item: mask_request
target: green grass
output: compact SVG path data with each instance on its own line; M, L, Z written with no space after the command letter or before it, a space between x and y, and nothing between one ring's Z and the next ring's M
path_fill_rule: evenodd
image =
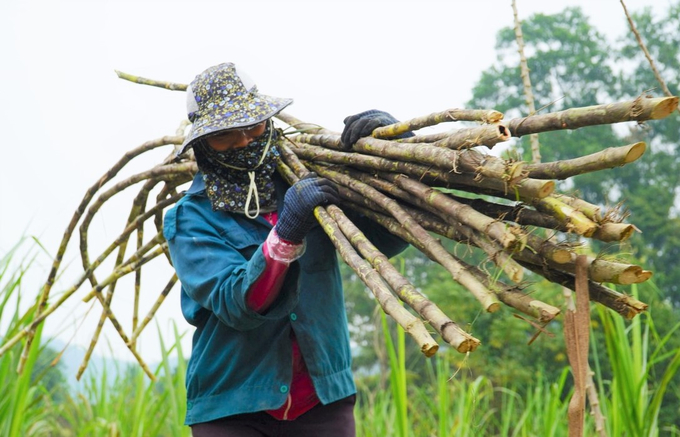
M7 437L34 435L46 435L44 431L48 421L48 412L44 407L50 399L45 385L40 384L40 374L36 374L35 367L41 347L42 326L36 332L22 375L16 373L23 347L23 343L18 344L0 358L0 379L3 383L3 394L0 398L0 435ZM22 280L32 264L36 255L35 251L31 251L14 266L14 257L27 241L23 239L0 258L0 323L7 326L2 333L2 338L10 337L16 333L34 317L35 303L26 311L22 311Z
M401 437L568 436L567 411L572 381L569 369L565 368L556 380L546 380L539 371L530 386L496 386L484 375L474 375L470 369L458 369L461 355L445 346L416 373L408 368L404 332L383 317L382 324L388 372L358 378L357 435L368 437L396 436ZM169 344L160 336L162 359L155 369L158 382L152 383L137 366L89 369L79 389L70 388L53 376L59 371L48 364L53 354L46 353L42 329L38 329L22 375L16 372L23 343L19 343L0 359L0 376L3 382L3 394L0 398L0 436L53 436L60 437L93 436L190 436L190 429L183 425L186 401L184 382L186 363L179 330L175 326L173 339ZM680 431L673 425L660 425L659 414L664 400L680 391L672 381L680 368L680 348L669 347L680 323L661 337L649 313L628 322L609 310L598 309L600 330L604 335L604 351L592 342L591 361L594 369L608 436L680 436ZM0 321L3 327L2 338L8 338L29 324L33 318L35 302L28 302L28 309L22 309L22 282L40 248L38 244L23 259L15 260L19 248L31 240L24 240L0 258ZM592 417L586 415L586 435L595 435Z
M40 324L32 343L23 373L16 373L25 341L17 344L0 358L0 380L4 383L0 401L0 437L44 436L65 437L128 436L133 437L164 436L181 437L190 435L190 429L183 425L186 400L184 381L186 366L180 340L181 336L175 326L173 343L168 347L160 336L162 358L155 372L159 382L153 384L138 367L89 370L80 390L71 389L54 376L60 372L49 363L54 353L44 353L49 344L43 337L43 330ZM19 243L0 258L0 322L3 327L0 339L9 338L31 323L34 317L36 301L24 310L22 284L38 252L42 249L37 241L23 238ZM28 254L16 261L17 254L25 250ZM25 245L32 242L32 246L26 251ZM178 356L174 364L170 356Z
M64 402L56 407L55 414L61 424L52 431L54 436L73 437L100 436L128 436L132 437L163 436L181 437L190 436L190 429L183 425L186 408L186 394L184 386L184 378L186 366L181 347L181 336L175 327L175 340L173 345L168 348L159 333L162 355L162 359L155 372L159 382L152 383L137 365L131 364L124 368L115 368L113 378L109 374L110 370L105 368L97 372L89 372L84 384L84 392L70 394ZM177 364L173 365L170 357L174 350L177 354Z
M673 335L677 335L680 323L671 328L664 337L660 338L651 316L647 313L642 314L626 324L623 319L609 310L598 307L598 313L605 332L606 348L613 375L612 380L603 382L602 366L596 363L596 380L601 381L599 389L603 401L603 412L608 419L606 424L609 435L659 436L660 432L658 418L663 399L680 367L680 348L668 350L666 346ZM680 435L677 430L665 430L664 435ZM599 351L595 350L595 355L599 357Z

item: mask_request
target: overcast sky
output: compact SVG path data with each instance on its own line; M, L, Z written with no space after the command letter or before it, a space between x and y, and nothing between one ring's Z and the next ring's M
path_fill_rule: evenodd
M3 137L3 164L0 170L0 256L26 235L37 236L51 254L55 253L68 222L85 191L127 151L148 140L174 133L185 116L185 94L134 84L116 78L115 69L150 78L186 83L205 68L228 60L236 63L249 73L263 93L296 100L286 112L339 131L345 116L370 108L384 109L403 119L464 105L482 71L496 62L495 37L498 30L513 23L511 0L463 1L254 1L125 1L3 0L0 4L0 82L3 86L0 108ZM619 0L574 0L564 1L516 0L521 20L536 12L555 13L567 6L581 6L593 25L612 41L628 30ZM97 306L86 318L88 306L74 299L70 306L53 315L49 331L77 345L87 345L100 311ZM93 258L121 232L134 190L109 206L93 222L90 229ZM164 264L145 276L142 317L169 277L170 271ZM167 300L157 320L164 334L173 319L182 331L189 330L179 311L178 287ZM77 244L72 244L64 260L71 265L54 288L54 294L66 289L81 271ZM51 259L42 256L26 281L25 298L37 290L46 277ZM159 358L155 327L151 325L141 344L142 355L151 362ZM117 290L115 311L128 317L133 295L129 285L120 285ZM649 6L665 11L669 0L626 0L629 11ZM151 167L171 151L168 147L123 173L129 174ZM115 334L107 331L112 347L129 356ZM83 326L74 336L73 331L84 320ZM122 322L129 330L129 318Z

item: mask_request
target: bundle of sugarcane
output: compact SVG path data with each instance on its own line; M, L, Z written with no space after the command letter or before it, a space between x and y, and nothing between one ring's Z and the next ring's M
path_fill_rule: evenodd
M291 182L311 170L333 181L340 187L344 208L352 209L371 218L408 242L447 270L453 279L470 292L488 313L498 310L501 302L546 324L559 313L559 309L521 292L519 286L526 269L571 289L575 287L575 264L577 253L573 246L555 243L554 236L558 231L607 242L624 241L636 231L635 225L625 223L616 209L606 210L575 197L554 192L554 179L565 179L575 175L626 165L638 159L645 151L645 143L609 148L594 154L569 160L542 164L530 164L498 158L480 151L477 146L491 147L510 138L540 132L630 121L646 121L666 117L678 106L678 98L666 98L643 98L614 104L572 109L502 122L503 115L493 110L449 110L379 128L369 137L361 139L348 151L343 148L338 134L283 114L279 118L297 130L281 148L283 161L279 169ZM385 259L362 247L367 239L357 229L343 224L348 220L337 207L317 216L331 234L344 233L345 237L333 239L341 253L350 252L347 241L380 273L396 294L442 335L445 341L461 352L473 351L480 342L465 333L408 283L406 294L383 273ZM627 285L647 281L653 274L637 265L590 257L588 271L591 299L612 309L629 319L647 308L644 303L601 284L606 283ZM481 249L511 283L499 281L449 252L433 234ZM418 135L404 139L390 139L402 134L447 121L478 121L483 125L430 135ZM429 337L413 335L426 355L435 350ZM540 228L551 230L553 238L541 237ZM413 325L397 320L408 333ZM422 309L436 310L437 319ZM502 201L490 201L491 196Z
M368 216L408 242L446 269L454 280L471 292L487 312L494 312L503 303L533 317L545 325L559 313L559 309L523 293L519 285L525 269L573 289L576 253L572 246L557 244L531 230L536 227L607 241L624 241L635 231L635 226L623 223L617 215L574 197L555 193L553 180L630 163L644 153L644 143L608 149L596 154L572 160L546 164L532 164L500 159L472 148L479 145L491 147L516 135L632 120L642 121L663 118L677 107L678 98L642 99L612 105L572 109L557 113L533 116L501 123L502 115L496 111L450 110L376 129L370 138L361 139L350 151L341 148L338 134L281 113L278 118L298 132L285 134L278 171L291 183L311 170L334 181L339 187L343 204L316 208L315 215L347 263L375 295L380 306L410 334L427 357L435 353L439 346L425 327L424 320L459 352L474 351L480 342L462 329L403 277L342 212L351 209ZM87 191L66 230L32 318L24 329L1 345L0 356L24 339L24 352L28 351L35 329L86 283L90 285L85 300L97 299L103 310L78 375L84 371L104 324L108 319L150 378L155 378L136 349L137 340L177 281L174 272L141 322L138 317L142 267L163 254L170 260L162 233L162 212L182 197L177 188L191 180L198 169L190 151L178 160L174 157L187 124L183 122L175 135L158 138L129 151ZM628 319L647 308L644 303L606 287L600 283L628 284L646 281L652 273L634 265L595 258L589 258L590 299L610 307ZM122 232L95 260L90 258L88 246L88 227L105 202L143 181ZM67 247L79 222L83 274L51 304L48 299ZM439 237L478 247L505 273L509 283L498 280L446 250ZM134 304L130 336L111 308L117 281L130 273L135 273ZM158 166L120 181L114 181L122 168L141 155L164 145L173 145L173 151ZM438 123L459 120L479 121L486 124L477 127L399 140L383 139ZM122 79L174 90L186 90L186 85L145 79L117 72ZM113 267L100 282L95 275L115 250L118 254ZM155 225L156 232L150 240L144 235L145 223ZM125 253L134 233L136 249L131 255ZM459 190L481 196L473 199L456 195ZM403 307L397 297L413 309L417 316ZM489 196L514 202L490 202ZM112 186L95 198L96 194L106 185ZM152 190L158 191L154 200L150 198Z

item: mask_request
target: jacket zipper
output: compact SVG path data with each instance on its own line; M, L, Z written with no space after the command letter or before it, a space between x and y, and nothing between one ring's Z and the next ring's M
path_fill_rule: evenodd
M284 412L283 419L284 420L288 420L288 415L289 411L292 406L292 397L289 392L287 399L287 402L288 404Z

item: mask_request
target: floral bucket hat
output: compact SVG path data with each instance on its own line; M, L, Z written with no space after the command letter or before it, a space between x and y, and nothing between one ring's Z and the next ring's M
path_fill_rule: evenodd
M257 124L270 118L292 103L293 99L285 98L280 98L259 94L256 86L252 80L232 63L224 63L209 68L197 76L187 89L187 111L189 120L193 123L190 131L177 155L183 154L197 139L229 129L243 128Z

